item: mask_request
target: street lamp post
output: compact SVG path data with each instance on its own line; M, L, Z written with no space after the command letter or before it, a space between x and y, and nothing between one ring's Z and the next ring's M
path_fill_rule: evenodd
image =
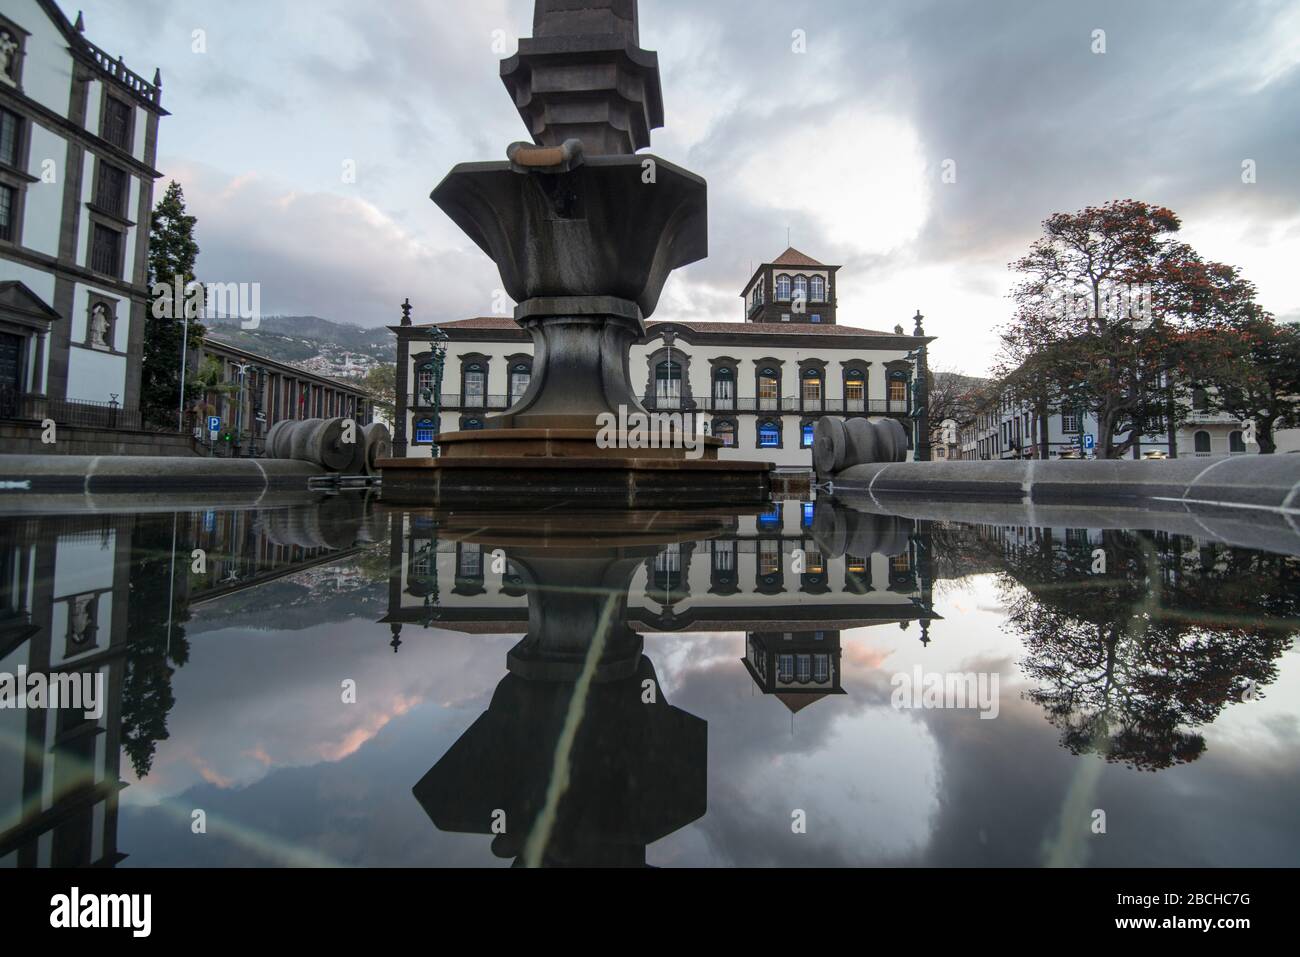
M432 404L435 433L431 451L432 457L440 457L440 448L436 440L441 428L440 418L441 404L441 392L447 345L449 338L441 328L434 326L430 335L433 371L432 394L427 400Z
M244 389L246 372L251 367L252 363L236 363L239 377L239 395L236 412L234 452L235 457L239 457L242 447L242 427L244 400Z

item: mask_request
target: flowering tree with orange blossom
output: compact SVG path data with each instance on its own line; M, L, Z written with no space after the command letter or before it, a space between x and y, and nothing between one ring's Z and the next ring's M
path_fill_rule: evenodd
M1048 411L1091 411L1098 423L1097 447L1099 458L1118 458L1130 453L1143 435L1154 436L1179 426L1191 409L1186 397L1194 380L1203 380L1213 369L1202 345L1247 321L1271 321L1254 302L1255 288L1234 267L1205 261L1188 245L1173 239L1182 223L1171 209L1129 199L1051 216L1043 222L1043 233L1011 268L1023 275L1011 294L1017 312L1001 332L1002 347L995 372L1044 418ZM1236 365L1217 371L1225 382L1243 373ZM1243 361L1239 349L1231 362Z

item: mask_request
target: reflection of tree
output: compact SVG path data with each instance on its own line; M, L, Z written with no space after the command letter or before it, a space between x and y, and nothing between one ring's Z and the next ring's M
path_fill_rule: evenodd
M1021 668L1041 686L1027 694L1062 732L1062 744L1075 754L1094 751L1115 762L1151 771L1194 760L1204 751L1205 741L1194 729L1213 721L1226 704L1276 679L1276 659L1285 651L1298 624L1296 611L1300 565L1295 558L1217 547L1195 551L1188 540L1142 532L1106 531L1100 544L1081 539L1064 545L1048 530L1032 534L1027 544L1007 549L1003 599L1009 611L1008 626L1021 634L1029 652ZM1107 571L1093 574L1093 548L1105 549Z
M175 701L171 686L173 666L183 666L188 659L189 646L182 625L190 616L178 588L187 575L188 546L178 542L176 575L178 586L176 613L171 617L170 644L168 639L169 607L173 569L173 523L153 517L139 517L133 534L129 584L127 648L122 697L122 743L137 776L144 777L150 770L157 742L168 738L166 719Z

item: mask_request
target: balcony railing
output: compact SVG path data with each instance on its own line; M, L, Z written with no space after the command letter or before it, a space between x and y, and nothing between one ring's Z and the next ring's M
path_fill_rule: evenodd
M697 411L713 413L777 413L905 415L909 412L907 400L869 399L808 399L797 397L766 398L746 397L700 397L652 396L642 402L649 411ZM505 395L468 396L452 393L440 396L440 408L447 411L466 410L505 411L515 400ZM412 411L433 409L432 399L421 395L408 396L408 408Z
M512 404L510 397L503 395L462 396L456 393L441 395L439 404L441 409L446 410L467 409L489 411L503 411ZM432 398L417 394L408 398L408 407L412 410L431 410L434 404Z
M740 412L747 413L779 412L784 413L819 413L840 414L851 413L904 415L909 411L907 400L821 398L817 399L793 397L771 398L741 397L715 397L703 396L688 400L659 400L654 397L644 403L648 409L655 411L669 411L685 408L714 413Z
M115 58L83 37L82 41L98 66L116 80L144 99L156 105L160 100L160 91L158 86L147 81L142 77L126 67L121 57Z

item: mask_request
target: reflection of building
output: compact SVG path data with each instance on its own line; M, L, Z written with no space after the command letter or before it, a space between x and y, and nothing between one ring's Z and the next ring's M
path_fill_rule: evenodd
M829 694L842 694L840 666L841 651L839 630L814 630L787 632L753 631L746 634L746 653L743 663L757 686L763 693L774 695L793 713Z
M13 520L0 525L0 673L15 675L21 665L30 673L101 674L106 705L99 720L86 719L81 710L0 708L0 866L114 866L122 857L115 846L118 794L124 784L119 775L122 691L127 650L127 609L133 517L99 517Z
M922 562L921 535L856 541L865 554L828 554L812 534L812 504L792 500L779 503L757 516L740 516L735 533L703 541L663 545L634 572L629 588L627 622L640 632L776 630L804 630L809 623L824 623L827 628L853 628L883 622L926 622L934 618L930 600L931 582ZM481 545L438 538L436 521L427 515L395 512L388 621L392 625L436 623L441 627L472 633L521 633L528 625L528 600L513 571L509 547L502 550L505 562L493 562Z
M0 16L0 390L6 397L0 416L39 421L45 414L62 424L104 427L137 428L145 318L150 299L147 278L148 228L152 206L157 135L163 111L158 74L151 83L85 38L81 17L72 25L52 0L12 0Z
M822 414L899 417L911 435L913 365L907 355L931 338L839 325L836 314L838 266L826 266L791 248L758 268L743 293L745 322L649 322L646 335L630 349L631 381L646 409L694 416L726 444L719 458L766 459L788 468L810 468L813 425ZM524 394L532 380L532 337L507 316L475 318L436 324L449 337L437 417L434 411L435 362L430 343L432 325L391 326L398 339L397 401L394 455L429 456L437 432L478 429Z
M705 540L662 544L633 571L628 589L626 623L640 633L746 631L745 666L761 691L778 695L793 711L827 694L841 693L840 635L843 630L885 623L920 624L920 641L927 642L929 622L937 618L932 608L928 525L854 513L847 535L824 542L814 535L813 502L779 501L758 515L740 516L735 531ZM436 521L429 515L393 513L389 612L384 619L399 637L404 624L424 625L476 634L522 633L530 628L529 601L505 546L495 563L482 545L438 539Z
M184 656L186 623L191 605L263 583L336 559L364 535L368 504L358 497L337 496L324 504L283 509L24 518L0 520L0 674L102 674L103 715L87 720L82 710L0 708L0 866L113 866L125 856L117 848L118 795L123 786L121 762L125 754L139 775L147 774L157 739L165 737L172 669ZM197 572L192 565L195 548L204 550L206 568Z

